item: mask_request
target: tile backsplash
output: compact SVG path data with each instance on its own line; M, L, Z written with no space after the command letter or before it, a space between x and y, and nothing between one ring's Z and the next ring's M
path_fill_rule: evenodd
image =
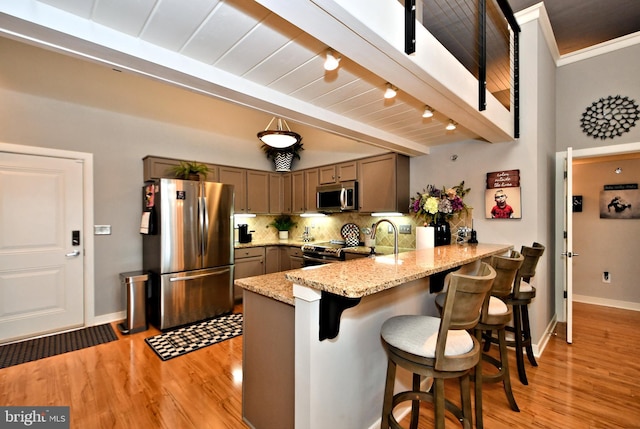
M301 217L297 215L291 216L297 224L288 232L291 240L301 240L305 227L309 226L309 232L315 241L342 240L341 229L346 223L354 223L361 229L370 227L382 218L356 213L341 213L320 217ZM247 223L252 232L254 241L270 241L278 238L278 231L273 227L269 225L273 220L275 216L259 215L254 218L246 218L238 219L236 223ZM422 225L412 216L407 216L387 218L397 226L402 225L411 225L411 234L399 234L399 248L416 248L415 228L417 224ZM393 234L388 234L388 224L384 223L378 229L376 240L376 246L393 246ZM450 222L452 233L456 231L459 226L470 226L471 215L464 219L454 219ZM361 231L360 240L364 242L364 237Z

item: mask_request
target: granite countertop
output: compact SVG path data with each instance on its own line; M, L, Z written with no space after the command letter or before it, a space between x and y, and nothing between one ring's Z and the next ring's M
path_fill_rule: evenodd
M294 305L294 300L292 288L293 283L351 298L360 298L418 279L493 255L505 253L514 246L499 244L480 244L472 246L452 245L406 252L396 255L376 256L372 258L361 258L345 262L305 268L236 280L235 284L243 288L289 304Z

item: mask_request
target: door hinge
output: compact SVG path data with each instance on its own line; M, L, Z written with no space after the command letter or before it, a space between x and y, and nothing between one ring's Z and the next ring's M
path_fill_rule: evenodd
M568 176L567 171L564 171L563 174L564 179L567 179Z
M563 238L566 239L567 237L567 231L563 231Z
M563 294L563 295L566 300L567 296L567 291L564 291Z

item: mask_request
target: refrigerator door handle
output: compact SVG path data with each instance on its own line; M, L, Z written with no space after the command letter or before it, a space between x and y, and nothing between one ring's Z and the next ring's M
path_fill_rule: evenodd
M203 234L201 238L203 241L203 255L208 255L209 233L209 217L207 203L207 198L202 196L202 221L203 227L202 232Z
M227 268L227 269L222 270L203 274L199 274L190 276L176 277L172 277L168 280L171 282L190 280L206 277L214 275L219 275L227 273L231 270Z

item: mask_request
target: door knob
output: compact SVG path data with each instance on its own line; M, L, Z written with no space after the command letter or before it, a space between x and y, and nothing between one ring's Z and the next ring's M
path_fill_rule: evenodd
M80 255L80 251L78 250L73 250L75 251L65 254L66 257L76 257Z

